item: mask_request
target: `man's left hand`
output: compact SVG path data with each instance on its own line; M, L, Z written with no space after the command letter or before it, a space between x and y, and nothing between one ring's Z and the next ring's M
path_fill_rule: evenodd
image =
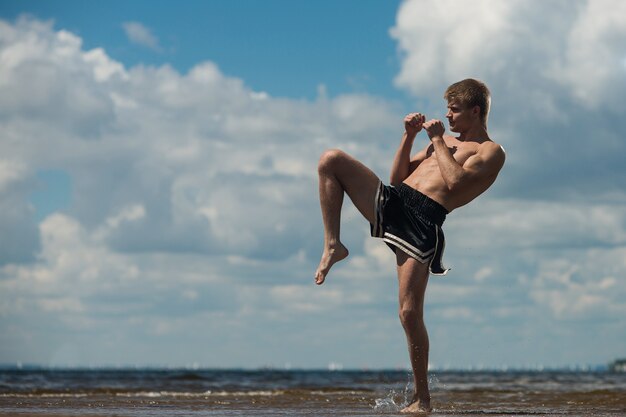
M431 140L436 137L441 137L442 139L445 131L445 127L442 121L436 119L432 119L422 124L423 129L427 132L428 135Z

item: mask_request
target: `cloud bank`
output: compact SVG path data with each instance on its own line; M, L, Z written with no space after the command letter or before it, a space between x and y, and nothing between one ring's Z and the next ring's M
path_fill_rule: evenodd
M3 359L59 363L89 360L68 347L76 342L61 342L69 334L86 342L96 361L111 363L157 362L171 347L166 341L162 352L147 356L132 348L135 342L142 347L151 336L169 340L185 328L189 335L202 333L201 342L188 344L194 353L171 359L183 365L187 356L206 364L222 364L215 349L224 351L231 366L258 365L263 355L251 357L249 350L233 356L231 347L254 327L255 321L264 320L262 329L281 316L287 327L300 327L291 311L307 315L344 296L342 290L326 300L323 289L312 296L313 271L322 247L316 177L317 158L328 146L341 146L363 158L380 137L396 136L401 119L386 100L361 94L329 98L322 94L313 102L274 98L264 92L250 90L241 80L223 75L215 63L201 62L184 75L168 66L126 68L101 49L83 50L81 39L68 31L53 29L52 24L24 17L13 23L1 22L0 103L2 110L2 219L2 293ZM71 203L65 211L53 213L38 223L28 195L36 190L37 174L48 170L63 171L71 178ZM121 356L106 356L114 340L128 347ZM257 337L257 349L277 338L271 333ZM46 331L35 331L41 320L47 323ZM357 228L352 239L364 244ZM138 340L135 331L147 338ZM356 246L355 255L365 250ZM277 349L266 347L269 355Z
M362 93L328 97L321 88L318 98L309 101L274 97L271 92L253 91L241 80L223 73L216 62L204 61L182 74L169 65L125 67L101 49L85 50L79 36L30 17L0 23L0 362L32 362L56 364L201 364L207 366L253 366L266 365L323 366L332 361L351 366L405 366L407 360L401 328L397 322L393 256L381 242L367 238L369 229L352 206L345 206L343 232L352 257L335 267L323 288L312 285L322 241L315 168L319 154L327 147L341 147L372 167L384 181L402 129L400 104ZM575 3L487 2L406 1L401 5L392 35L397 40L403 64L395 82L432 116L443 111L442 92L449 83L470 75L485 80L495 94L489 131L508 150L507 164L494 188L478 201L452 214L445 226L449 244L444 261L454 268L446 278L430 280L427 304L433 363L440 366L601 362L617 356L625 341L626 205L623 128L619 99L626 88L623 45L626 38L619 2L580 1ZM71 179L71 198L66 208L37 221L30 195L36 190L38 174L49 170L64 171Z

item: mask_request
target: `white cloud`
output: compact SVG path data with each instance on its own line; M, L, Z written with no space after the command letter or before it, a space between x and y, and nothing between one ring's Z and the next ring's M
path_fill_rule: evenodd
M541 260L536 276L530 278L531 296L537 303L546 307L559 319L569 319L583 317L588 319L595 318L605 319L609 317L623 316L626 312L626 288L619 281L619 276L626 266L626 246L613 249L600 249L580 250L562 254L558 258Z
M625 53L621 47L626 39L626 6L618 0L562 0L549 2L481 0L470 3L460 3L453 0L415 0L404 2L398 12L397 24L390 33L397 39L403 58L402 68L396 79L398 86L408 89L416 95L433 94L439 95L448 84L467 77L482 78L490 85L512 97L506 103L532 101L533 107L529 110L535 117L546 112L550 117L559 116L558 96L567 96L587 108L595 108L606 103L607 97L614 105L624 91L623 70L621 62Z
M127 221L135 221L145 217L145 208L141 205L135 204L124 208L119 214L111 218L107 219L107 223L110 227L117 228L122 222Z
M158 38L151 32L151 30L141 23L133 21L125 22L122 26L129 40L133 43L153 50L158 52L162 50L162 47L160 46Z
M324 288L312 285L322 241L315 165L324 147L348 149L385 178L402 126L397 104L361 93L328 97L323 88L315 101L280 99L247 87L245 81L223 74L216 63L203 61L184 74L167 65L126 68L101 49L84 51L80 37L37 20L21 19L12 24L0 20L0 194L0 236L23 237L22 245L0 243L0 332L5 330L0 355L10 361L26 351L33 358L66 358L68 339L88 345L102 362L116 363L112 343L125 347L128 361L189 363L189 358L213 366L217 357L230 358L224 365L252 366L273 361L315 366L337 359L312 341L307 329L341 349L363 344L382 354L366 360L394 365L406 356L396 315L397 289L392 252L381 242L367 238L368 226L348 203L341 229L352 256L334 268ZM440 2L403 2L394 32L406 57L396 83L441 110L440 94L450 81L470 74L487 79L496 97L491 127L508 149L507 165L494 189L477 202L452 214L444 227L448 241L445 262L454 268L448 276L430 280L427 302L434 328L435 364L453 343L451 325L487 337L539 316L546 327L523 327L525 337L539 339L567 316L591 314L623 323L623 250L626 234L622 130L618 121L598 127L568 123L583 115L599 117L608 104L594 99L612 82L623 88L616 71L572 89L574 73L565 72L560 82L552 79L557 66L578 59L563 52L571 42L560 35L582 25L581 9L600 19L600 10L581 2L572 7L549 3L560 11L554 25L541 25L543 15L524 2L476 2L482 12L474 26L442 32L468 11L465 4ZM37 170L61 169L71 175L72 199L64 213L54 213L36 225L29 199ZM603 39L622 38L617 23L597 35ZM257 341L258 355L249 355L243 335ZM419 44L434 61L417 62ZM155 341L154 357L146 358L142 346ZM606 45L619 56L617 42ZM573 341L581 328L570 327ZM561 291L570 305L558 300ZM172 349L183 340L185 349ZM8 254L8 247L23 248ZM596 271L596 258L604 265ZM391 338L400 342L389 348Z
M9 160L0 160L0 192L5 192L11 185L25 176L25 172L26 168L23 164L17 161Z
M366 147L390 135L396 136L402 119L386 101L361 94L305 101L272 98L268 93L252 91L241 80L223 75L216 64L204 61L183 75L168 66L126 68L99 49L83 51L81 39L67 31L55 31L50 24L24 18L13 24L1 21L0 103L3 113L1 151L10 157L2 166L3 202L1 219L10 218L8 200L17 207L28 205L28 188L23 185L42 169L61 169L71 175L72 195L67 211L50 215L37 227L32 216L19 221L31 228L41 244L34 262L16 265L8 254L0 273L1 308L7 323L21 323L27 327L44 313L61 332L110 329L115 318L124 315L134 318L117 331L132 339L137 323L147 324L151 334L163 336L180 330L182 317L206 327L207 314L253 317L268 306L264 299L276 300L267 317L286 315L292 282L313 286L313 274L321 243L315 165L324 147L342 146L364 156ZM318 302L295 309L308 315L307 309L336 306L328 294L344 297L344 289L322 290L315 298ZM18 333L8 348L20 353ZM356 257L362 250L362 243L352 249ZM175 310L174 317L165 317L163 311ZM8 199L9 190L21 190ZM363 290L360 299L368 299Z
M626 4L618 0L589 0L577 8L578 13L569 26L565 44L564 55L559 56L561 62L554 63L549 61L552 79L564 84L574 97L586 107L594 108L608 104L613 105L621 105L621 99L626 91L624 84L625 71L622 65L622 61L626 51L623 46L626 39Z
M538 247L549 248L592 246L614 246L626 244L626 209L622 203L565 202L523 200L519 199L478 201L458 211L458 216L451 215L445 226L451 230L450 239L461 247L472 247L487 251L494 247L515 248L519 250Z
M103 49L97 48L83 54L84 61L92 68L95 80L99 82L107 81L114 76L118 76L127 81L128 77L123 66L119 63L112 60L107 56Z

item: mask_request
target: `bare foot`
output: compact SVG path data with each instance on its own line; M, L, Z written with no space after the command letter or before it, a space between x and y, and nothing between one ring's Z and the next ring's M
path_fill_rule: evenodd
M325 248L321 258L320 263L316 272L315 277L315 281L317 285L324 284L325 278L333 264L347 257L349 253L348 249L339 241L337 244L329 246Z
M413 402L403 409L402 408L401 413L408 413L419 414L428 413L432 410L430 404L430 400L419 400L414 397Z

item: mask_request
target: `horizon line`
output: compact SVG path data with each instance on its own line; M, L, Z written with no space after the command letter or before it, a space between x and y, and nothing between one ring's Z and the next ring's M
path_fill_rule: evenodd
M267 365L253 366L237 366L227 367L193 364L189 365L111 364L100 364L80 365L24 363L19 362L15 363L0 363L0 371L11 371L15 370L32 371L42 370L79 371L99 370L104 371L191 371L254 372L270 371L275 372L411 372L410 367L371 367L367 366L355 367L345 367L335 364L330 364L325 367L300 367ZM497 366L471 365L463 367L457 366L429 366L428 372L551 372L558 371L567 372L578 371L595 372L610 371L611 364L618 360L605 364L544 365L540 364L536 365L514 366L505 365Z

